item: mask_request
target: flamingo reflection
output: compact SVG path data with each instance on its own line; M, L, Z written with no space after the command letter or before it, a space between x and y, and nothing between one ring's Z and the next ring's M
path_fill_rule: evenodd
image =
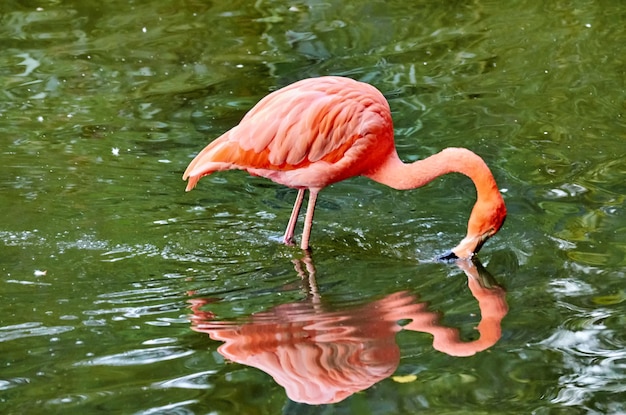
M266 311L253 314L243 322L215 321L213 313L200 309L214 300L202 299L190 299L192 312L192 330L209 334L212 339L224 342L218 349L219 353L229 360L257 368L271 375L277 383L284 387L289 398L293 401L316 405L339 402L356 392L366 389L394 373L400 361L400 351L394 335L403 329L432 334L434 349L453 356L469 356L493 346L501 336L501 321L508 311L504 290L495 284L480 264L461 259L455 263L467 276L469 289L478 302L482 319L476 328L479 334L478 340L463 342L458 330L440 325L440 314L428 310L428 303L417 301L416 296L406 291L401 291L357 307L335 311L325 310L315 284L315 270L309 255L302 261L294 261L298 273L308 281L308 296L304 301L280 305ZM399 325L400 321L409 321L406 325Z

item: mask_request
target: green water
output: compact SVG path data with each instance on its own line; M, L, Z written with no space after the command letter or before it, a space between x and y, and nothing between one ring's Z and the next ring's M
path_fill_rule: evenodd
M0 271L0 411L4 414L48 413L211 414L401 414L424 413L614 414L626 413L626 322L624 184L626 145L626 5L607 1L501 2L265 1L4 1L0 7ZM241 172L227 172L203 179L196 190L185 194L181 175L189 161L206 143L234 125L263 95L298 79L329 74L347 76L374 84L389 100L395 122L398 152L408 162L453 146L464 146L481 155L493 170L510 212L502 231L485 245L479 257L496 284L505 288L508 311L501 324L502 336L492 347L468 357L456 357L434 349L432 335L409 330L403 315L379 328L369 311L399 295L434 315L439 324L456 329L464 341L476 340L481 311L461 268L431 260L462 239L475 191L463 176L449 175L420 190L399 192L359 177L333 186L321 192L312 239L312 258L280 242L296 192ZM310 405L292 400L269 373L220 355L221 342L194 327L194 311L205 324L240 326L274 312L273 325L303 315L344 317L335 330L363 327L358 338L364 354L390 362L376 381L335 404ZM313 267L316 284L308 285Z

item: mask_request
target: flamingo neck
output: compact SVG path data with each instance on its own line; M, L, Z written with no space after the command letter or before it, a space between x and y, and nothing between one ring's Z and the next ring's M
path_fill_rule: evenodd
M506 215L505 205L494 178L488 167L480 157L469 150L462 148L447 148L425 159L408 164L402 162L395 151L379 166L371 171L366 173L365 176L386 185L399 190L414 189L425 185L437 178L448 173L460 173L469 177L474 183L477 193L477 199L468 222L467 236L451 251L460 258L469 258L480 249L485 240L497 232L501 226Z
M494 193L499 193L495 180L485 162L477 155L469 150L462 148L446 148L440 152L422 160L407 164L403 163L395 152L381 165L374 171L365 175L373 180L399 190L405 190L419 188L429 183L440 176L450 173L460 173L469 177L474 183L478 194L477 199L482 199Z

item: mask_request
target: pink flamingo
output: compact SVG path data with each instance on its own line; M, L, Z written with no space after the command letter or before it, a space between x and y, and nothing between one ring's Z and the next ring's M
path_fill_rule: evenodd
M418 188L445 174L454 172L461 173L472 179L477 191L477 199L470 215L466 237L442 259L469 258L479 250L485 241L500 229L506 216L506 208L494 178L486 164L478 155L464 148L447 148L425 159L409 164L402 163L395 149L392 120L389 105L381 92L371 85L343 77L329 76L302 80L271 93L254 106L243 118L239 124L206 146L190 163L182 178L188 180L186 191L193 189L201 177L220 170L240 169L299 190L283 240L287 244L293 243L294 232L305 190L309 189L309 198L300 246L304 250L308 249L316 199L320 190L329 185L348 178L361 175L396 189L404 190Z

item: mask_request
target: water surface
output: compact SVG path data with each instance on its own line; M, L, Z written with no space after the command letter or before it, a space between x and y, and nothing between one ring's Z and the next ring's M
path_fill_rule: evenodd
M101 2L7 2L0 5L1 150L0 155L0 409L7 414L40 413L326 413L455 413L616 414L626 412L623 395L626 378L624 201L626 80L624 55L626 8L618 2L469 1L452 3L359 1ZM399 192L358 177L321 192L312 239L313 255L308 260L299 249L279 244L296 192L241 172L229 172L202 179L196 191L185 193L181 175L189 161L206 143L234 125L265 94L301 78L333 74L370 82L383 92L392 106L399 154L410 162L454 145L470 148L487 160L502 190L510 213L503 229L478 255L490 276L490 289L505 291L506 314L496 343L468 357L453 356L433 346L433 334L407 330L408 319L393 315L380 326L364 311L402 299L469 343L478 339L484 312L463 268L434 262L433 257L455 245L463 235L475 192L466 178L452 174L416 191ZM198 329L198 315L205 323L236 327L285 309L292 318L314 313L317 325L341 320L338 330L365 327L352 343L327 343L360 345L371 362L390 362L359 388L331 404L298 403L270 373L220 353L223 342ZM316 284L308 283L313 268Z

